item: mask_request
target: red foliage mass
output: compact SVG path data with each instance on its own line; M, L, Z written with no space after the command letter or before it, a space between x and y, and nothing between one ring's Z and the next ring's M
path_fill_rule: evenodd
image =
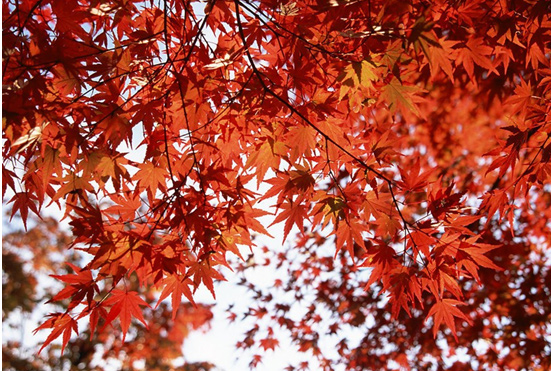
M240 255L240 246L255 250L254 235L268 233L258 219L267 213L256 204L263 199L274 200L275 223L283 222L285 238L298 226L298 240L291 242L298 261L288 261L276 253L271 261L278 267L288 266L289 276L274 287L302 294L301 281L336 319L329 332L338 334L340 325L362 326L370 318L376 323L358 347L343 341L337 350L349 369L377 369L442 365L445 350L436 345L434 338L447 339L449 350L467 347L467 357L481 368L542 370L550 368L549 250L551 237L551 163L551 11L548 1L407 1L397 0L287 1L129 1L3 0L3 196L24 222L52 202L61 206L72 227L73 246L91 255L90 262L69 275L57 275L69 286L53 299L71 303L40 327L53 329L45 345L61 335L66 346L77 319L90 316L109 323L118 317L125 335L133 317L145 323L142 311L149 307L139 291L155 286L177 306L203 283L214 294L214 282L223 279L218 267L228 266L228 252ZM301 352L312 352L325 369L333 363L320 352L312 314L292 325L274 309L268 317L290 331ZM272 350L279 342L271 335L244 343ZM332 252L322 257L314 249L331 240ZM473 350L473 343L490 340L486 350ZM371 272L367 279L353 277L362 270ZM330 280L322 279L322 272L335 273ZM134 288L126 285L134 277Z

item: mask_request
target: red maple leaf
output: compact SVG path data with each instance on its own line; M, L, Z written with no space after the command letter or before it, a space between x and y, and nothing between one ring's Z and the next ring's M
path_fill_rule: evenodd
M34 334L39 330L43 329L52 328L52 331L44 342L40 349L39 348L39 353L50 343L61 335L62 335L62 354L70 338L73 331L78 335L78 328L76 320L72 318L69 314L65 313L52 313L48 315L49 319L44 322L44 323L34 330Z
M189 301L195 305L192 294L188 284L194 285L192 281L184 276L180 276L173 274L163 279L161 284L165 286L160 296L156 308L168 295L172 295L172 318L174 319L176 315L181 302L182 295L184 295Z
M57 301L72 297L71 301L68 308L71 309L78 305L86 297L89 306L92 301L95 292L99 293L99 289L92 275L91 271L82 269L70 263L65 263L68 265L75 271L75 274L59 275L53 275L51 276L71 285L66 287L51 299L50 301Z
M460 301L452 299L438 299L436 303L430 309L425 321L430 317L434 316L433 335L435 339L440 326L443 321L451 330L453 335L457 342L457 337L455 323L455 318L459 318L465 320L472 326L472 321L462 312L456 307L459 305L464 305L464 303Z
M147 327L147 323L146 323L140 306L150 307L135 291L126 291L115 289L112 292L110 297L103 303L107 306L112 305L111 309L108 314L106 321L103 327L104 328L116 318L119 317L121 326L123 333L123 341L124 341L131 322L132 317L135 317Z

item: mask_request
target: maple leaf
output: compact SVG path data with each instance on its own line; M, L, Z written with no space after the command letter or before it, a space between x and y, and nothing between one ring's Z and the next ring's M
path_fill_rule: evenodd
M150 307L141 297L139 297L137 292L114 289L111 293L110 297L103 303L107 306L112 306L105 320L104 328L113 321L117 316L120 320L120 322L123 333L123 343L129 328L132 317L135 317L147 327L147 323L146 323L140 306Z
M430 227L430 223L426 223L425 225L421 224L417 230L411 231L409 235L410 239L409 242L414 248L414 259L419 251L424 255L425 259L431 260L431 246L435 246L437 239L433 235L436 229Z
M283 240L287 240L286 239L294 224L300 229L298 230L303 230L304 226L304 221L308 215L307 209L302 205L298 202L289 201L284 203L279 206L283 211L280 211L274 220L271 225L274 225L281 222L285 220L284 232L284 236Z
M66 313L52 313L48 315L49 319L44 322L44 323L34 330L34 333L42 329L52 328L51 332L41 347L38 352L39 353L49 344L58 337L62 335L62 348L61 352L63 352L70 339L71 335L73 331L78 335L78 326L76 320Z
M93 187L89 179L84 177L78 176L74 174L67 174L62 180L62 185L52 197L53 200L57 200L62 197L67 197L68 195L72 195L84 192L84 191L93 192Z
M376 72L376 65L366 60L362 60L360 66L360 84L366 88L370 88L373 87L373 82L377 81L379 77ZM357 70L357 66L355 69Z
M126 161L122 154L120 154L113 158L109 156L102 156L97 166L97 169L100 174L102 181L105 182L105 179L111 179L116 190L119 190L121 187L121 178L130 181L130 177L124 165Z
M79 317L79 319L84 317L88 315L90 324L89 323L90 333L90 339L92 339L94 335L100 318L107 318L108 314L104 306L104 302L97 302L93 300L89 305L88 308L85 308Z
M375 247L376 251L374 252L368 249L368 255L365 261L360 265L364 267L373 267L369 279L365 286L366 291L370 285L384 277L389 272L393 270L398 264L395 250L391 247L384 243L378 243Z
M493 49L490 47L484 44L484 39L473 37L468 39L464 48L458 49L458 53L457 63L462 63L468 75L473 82L477 82L474 76L474 64L475 64L492 72L498 75L498 72L495 68L493 63L489 56L493 54Z
M345 95L356 92L357 88L365 88L368 92L370 88L373 88L373 82L377 81L379 77L376 72L376 65L366 60L359 62L355 62L345 67L339 78L342 82L342 84L339 95L339 100L343 99Z
M478 237L475 237L471 239L466 241L460 245L459 249L468 255L476 264L480 266L498 271L504 270L498 266L490 259L484 255L488 252L501 247L500 245L492 245L486 244L474 243L474 239ZM469 242L473 242L472 244Z
M59 65L53 68L53 72L57 78L55 83L55 87L58 92L63 95L68 95L72 94L75 89L77 89L77 95L79 92L80 84L74 73L71 72L65 67Z
M395 113L399 111L402 113L411 112L419 117L423 116L417 105L424 100L418 95L422 90L415 86L402 84L395 76L388 84L382 87L380 98L387 102L391 112Z
M514 91L515 94L510 97L507 101L507 103L513 105L512 115L519 113L523 118L528 113L527 110L531 101L533 98L532 86L530 81L527 83L521 76L520 81L520 85L517 86Z
M529 46L529 51L526 55L526 66L531 63L532 68L536 70L538 67L539 63L541 63L545 65L547 63L547 59L545 55L542 50L542 48L536 41Z
M45 189L51 180L51 178L55 172L58 176L62 175L63 171L59 157L61 152L47 145L43 150L42 160L43 160L42 166L43 176L43 185Z
M95 292L99 293L99 289L92 275L91 271L78 268L78 267L70 263L65 263L68 265L75 271L75 274L59 275L51 275L55 278L69 284L71 284L62 290L49 301L51 302L66 299L72 297L71 302L68 307L69 310L73 308L81 302L86 297L89 305L91 304Z
M224 280L224 278L217 270L212 267L210 262L214 255L218 255L215 251L206 253L199 257L199 261L194 263L190 268L187 273L189 275L194 277L193 281L195 286L194 291L198 288L200 283L202 282L212 294L213 298L217 298L216 297L214 289L213 279Z
M454 77L454 70L451 62L453 61L456 54L456 50L452 48L459 42L445 39L440 39L438 47L433 45L429 46L429 52L427 55L429 59L430 65L431 77L434 78L438 73L441 69L448 76L453 83L455 82Z
M384 214L380 214L377 218L376 223L378 226L377 230L382 237L387 235L393 237L402 227L400 222L397 218L397 214L396 216Z
M138 184L147 189L150 194L154 196L158 188L164 189L166 184L165 177L169 174L165 168L159 166L155 166L152 162L147 162L140 165L140 169L133 177L133 179L138 181Z
M418 159L411 168L406 171L400 168L399 168L402 179L401 185L406 189L413 192L418 191L426 186L429 176L433 173L434 169L427 170L420 174L420 162Z
M134 193L127 192L129 193L122 195L117 193L110 196L111 200L116 204L107 208L106 212L111 214L116 215L125 220L133 220L137 212L143 204L139 196Z
M377 219L381 214L387 214L391 212L391 195L387 193L379 194L373 191L366 192L365 199L363 205L363 209L371 215Z
M462 312L456 307L459 305L464 305L464 303L460 301L452 299L438 299L436 303L432 306L427 315L425 321L434 316L433 336L436 338L437 332L443 321L451 331L457 342L458 341L455 324L455 318L459 318L464 320L472 326L472 321Z
M44 125L42 126L37 126L31 129L24 135L20 137L11 144L14 149L17 148L17 153L19 153L30 147L32 148L35 144L42 142L42 133Z
M33 194L26 192L17 192L12 198L9 202L13 202L12 209L12 213L10 219L11 220L18 210L20 214L26 230L27 224L28 213L29 209L37 215L39 214L37 205L36 204L36 198Z
M346 249L352 258L353 260L355 255L354 251L356 246L365 251L364 239L362 233L367 232L367 227L359 220L348 218L352 220L344 220L337 223L336 230L336 244L335 255L340 251L346 243Z
M309 155L312 149L316 148L316 132L310 127L305 125L301 125L293 128L287 133L286 137L286 141L290 146L291 150L290 155L290 160L294 163L300 156L304 156Z
M270 350L268 349L274 350L279 345L279 341L276 338L270 337L269 338L263 339L260 340L260 346L265 350Z
M439 219L443 215L445 216L452 208L459 204L462 194L458 193L452 194L453 189L453 185L448 187L444 190L439 188L435 193L434 191L429 194L429 198L430 202L428 208L429 211L431 212L435 219Z
M185 277L173 274L163 279L161 283L164 287L158 300L156 307L169 295L173 296L172 297L172 319L175 318L181 303L181 299L183 294L193 305L196 305L193 299L192 293L189 287L189 284L193 284L192 281Z
M13 171L9 170L4 166L2 168L2 198L4 198L9 185L10 189L14 191L15 191L15 184L14 179L16 175Z
M250 155L245 166L247 168L252 167L256 167L257 171L256 171L258 183L263 181L266 173L270 168L275 169L279 168L280 158L280 154L287 152L284 148L286 148L285 144L271 138L267 138L259 147L257 150Z
M345 219L344 209L346 206L345 200L340 197L327 197L323 193L319 201L316 197L317 204L313 211L314 216L313 219L313 224L317 225L321 223L323 218L323 223L321 224L324 228L330 222L337 224L339 220Z

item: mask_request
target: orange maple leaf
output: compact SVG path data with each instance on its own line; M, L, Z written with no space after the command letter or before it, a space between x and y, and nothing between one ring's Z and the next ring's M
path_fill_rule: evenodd
M158 188L164 189L166 183L165 178L168 173L166 169L160 166L156 166L150 162L139 164L140 170L132 177L139 182L139 184L145 188L154 196Z

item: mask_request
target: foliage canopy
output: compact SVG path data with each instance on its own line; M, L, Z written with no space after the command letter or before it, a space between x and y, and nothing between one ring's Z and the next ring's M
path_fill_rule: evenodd
M282 223L285 239L296 228L298 234L285 251L265 247L266 263L289 273L268 292L249 286L258 299L257 308L244 314L259 319L239 347L273 349L278 343L272 327L287 328L300 351L312 353L323 368L382 369L395 367L463 369L465 363L476 369L546 370L551 366L551 270L549 261L551 237L551 121L551 9L548 1L467 0L463 1L341 0L281 1L69 0L3 0L3 197L24 221L53 202L61 207L72 228L71 247L89 254L89 262L56 277L67 285L52 301L67 302L65 310L52 314L39 329L52 329L45 345L61 336L64 348L82 318L89 318L91 335L119 321L124 339L133 319L146 323L142 311L150 306L142 293L149 288L159 289L159 302L170 297L173 320L184 302L193 302L194 291L203 284L215 295L214 282L223 279L221 265L247 272L254 264L228 262L229 252L241 258L244 246L255 252L254 236L269 233L258 219L273 212L273 224ZM325 354L317 344L325 334L340 337L337 360ZM348 326L364 332L361 344L350 344L342 334ZM307 316L294 320L286 315L296 304L310 308ZM273 203L273 209L258 207L263 199ZM282 293L294 293L294 300L284 301Z

